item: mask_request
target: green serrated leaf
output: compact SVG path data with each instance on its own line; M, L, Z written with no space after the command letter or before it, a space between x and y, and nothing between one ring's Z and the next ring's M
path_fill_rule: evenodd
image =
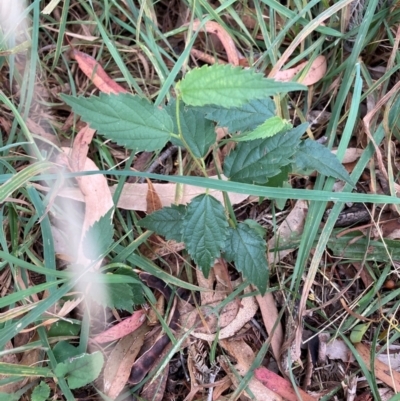
M264 99L254 99L247 103L239 107L225 108L218 106L205 106L197 108L204 113L206 118L216 122L221 127L226 127L230 133L241 131L241 132L253 130L267 120L275 115L275 105L271 98L267 97Z
M184 79L177 84L176 89L186 104L194 106L201 106L209 104L213 104L224 107L237 107L249 102L251 99L259 99L286 92L300 90L307 90L307 86L291 82L280 82L265 78L263 73L257 73L253 70L227 65L216 64L212 66L206 65L200 68L194 69L187 73Z
M187 145L196 158L200 158L204 157L210 148L216 141L216 134L214 124L210 121L204 118L204 113L200 110L190 107L183 107L183 104L179 111L181 131L184 139ZM178 128L176 116L176 102L175 99L170 102L166 108L174 123L174 131L178 133ZM178 146L186 147L180 140L174 137L171 137L171 142Z
M143 288L140 283L139 285L140 280L137 274L130 268L125 267L121 267L117 269L116 269L113 274L116 275L120 275L130 277L138 281L138 283L125 283L131 288L132 294L133 292L133 297L131 301L133 305L138 305L146 303L144 297L143 292Z
M193 198L187 208L187 212L183 222L182 238L190 255L195 262L201 269L206 278L208 276L211 266L216 258L220 256L220 252L224 244L227 234L228 224L222 204L213 197L207 194L203 194Z
M55 374L59 377L64 377L67 381L70 388L75 389L87 385L98 377L103 367L104 359L102 352L95 352L91 354L82 354L66 361L58 364L55 369Z
M166 111L155 106L145 99L140 97L125 93L117 94L108 94L101 93L99 97L94 96L89 98L61 95L62 99L71 106L74 112L80 115L84 121L88 122L91 128L95 129L101 134L120 145L133 150L142 151L152 151L160 149L165 145L170 138L171 133L173 129L173 123L170 117Z
M286 131L292 128L292 124L285 120L277 116L274 116L265 121L264 123L257 127L254 131L233 137L230 139L236 142L252 141L258 139L262 139L266 138L271 137L281 132Z
M84 254L88 259L95 260L105 253L113 241L113 236L114 232L112 222L112 216L115 209L112 208L89 228L86 233L83 239L83 244L82 248Z
M262 294L264 294L266 290L268 278L268 267L266 257L266 247L265 242L256 230L241 222L236 229L229 228L229 235L225 245L225 256L228 261L234 261L237 270L243 273L244 277L257 287Z
M324 175L334 177L345 181L354 186L354 184L346 170L335 155L331 153L329 149L317 142L309 139L308 139L302 143L295 154L295 162L298 168L303 169L313 169Z
M133 305L141 304L145 302L143 295L142 289L141 285L137 284L117 283L107 283L106 289L107 291L107 297L100 296L94 300L106 307L118 309L125 310L131 313L133 312Z
M186 207L183 205L173 205L170 207L165 207L147 216L139 221L138 225L146 228L159 234L163 236L168 240L174 240L181 243L182 235L183 219L186 213Z
M48 384L42 381L41 381L39 385L35 387L32 393L31 398L32 401L46 401L50 395L50 388Z
M300 142L301 137L309 125L305 123L285 133L261 140L239 143L224 161L224 173L230 180L241 182L265 184L268 180L268 178L273 177L279 174L282 167L291 163L291 158L294 154Z

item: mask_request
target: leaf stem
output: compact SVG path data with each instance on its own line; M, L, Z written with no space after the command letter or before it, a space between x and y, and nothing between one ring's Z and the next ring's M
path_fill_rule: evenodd
M236 228L238 224L236 218L230 199L227 192L223 191L224 202L225 206L226 213L228 214L229 218L228 220L229 224L232 228ZM219 180L222 180L221 175L220 168L220 161L216 152L216 146L214 146L213 149L212 153L215 167L218 177Z

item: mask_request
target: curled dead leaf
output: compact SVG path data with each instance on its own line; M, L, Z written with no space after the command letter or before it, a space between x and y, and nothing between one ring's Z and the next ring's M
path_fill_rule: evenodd
M128 93L125 89L110 78L98 62L92 57L85 53L79 51L73 48L71 53L73 58L77 61L80 68L88 78L92 80L95 86L101 91L108 94L113 93Z
M308 86L312 85L316 83L322 79L325 75L327 70L327 64L325 56L318 56L312 63L305 77L298 82ZM273 77L275 80L280 81L286 82L290 81L302 70L308 65L308 60L294 67L286 70L277 72Z
M229 63L235 66L239 66L239 58L235 43L228 33L221 25L214 21L208 21L203 27L202 29L207 32L216 35L224 47ZM193 23L193 30L196 31L200 26L202 22L196 19Z

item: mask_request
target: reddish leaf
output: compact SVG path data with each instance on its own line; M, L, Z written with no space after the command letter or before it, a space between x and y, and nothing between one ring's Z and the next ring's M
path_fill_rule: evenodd
M92 57L84 53L74 49L73 48L72 53L73 58L77 61L80 68L84 73L87 77L91 79L96 87L101 91L108 94L113 93L128 93L123 87L119 85L108 76L104 70L96 60Z
M104 343L114 341L125 336L134 331L139 327L145 322L145 314L143 310L139 310L135 312L130 317L124 320L118 324L103 332L97 335L93 340L99 343Z
M263 367L261 367L255 370L255 376L258 380L262 382L264 386L278 394L284 398L290 401L297 401L298 397L290 382L287 380L267 369ZM300 394L303 401L316 401L317 399L313 397L304 391L299 388L296 389Z
M156 191L151 181L147 178L146 181L147 179L148 188L146 197L147 207L147 211L146 209L147 214L150 214L162 208L163 206L159 196Z

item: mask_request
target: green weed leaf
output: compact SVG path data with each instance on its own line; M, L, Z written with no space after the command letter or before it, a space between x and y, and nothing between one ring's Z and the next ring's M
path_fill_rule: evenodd
M58 364L55 369L55 374L59 377L64 377L67 381L70 388L75 389L86 385L96 379L99 375L102 369L104 362L104 358L101 352L95 352L91 354L83 354Z
M32 401L45 401L49 398L50 394L50 388L48 384L42 381L41 381L39 385L35 387L32 393L31 398Z
M236 147L225 160L224 167L224 174L233 181L264 184L268 181L268 178L273 177L279 174L282 167L291 163L291 159L294 154L302 136L307 128L308 124L303 124L285 133L261 140L239 143Z
M240 135L232 137L231 140L238 142L250 141L258 139L262 139L274 136L280 132L286 131L292 128L292 125L288 121L283 119L278 116L274 116L265 121L264 123L257 127L254 131Z
M170 207L165 207L147 216L138 222L139 226L144 227L152 231L154 231L163 236L168 240L174 240L178 242L182 242L182 235L183 219L186 213L186 209L184 205L173 205Z
M243 273L244 277L248 279L253 284L258 288L261 294L265 294L268 277L268 267L266 257L266 247L265 242L263 239L255 229L244 223L240 223L236 229L229 228L229 235L225 247L225 256L228 261L234 261L237 270Z
M368 323L364 323L356 325L352 330L350 334L350 341L354 344L359 343L361 342L364 335L368 329L370 325L369 321Z
M291 91L302 90L307 90L306 86L300 84L289 82L280 82L264 78L263 73L257 73L253 70L246 70L240 67L234 67L230 65L216 64L212 66L206 65L200 68L194 69L187 73L183 80L176 85L176 89L186 104L194 106L201 106L209 104L213 104L224 107L237 107L249 102L251 99L259 99L274 95Z
M216 136L214 124L210 121L204 118L204 113L201 111L191 107L181 107L179 111L181 128L182 134L185 141L195 157L200 158L204 157L209 150L210 146L214 144L216 140ZM174 100L168 104L167 109L174 122L174 132L178 133L178 128L176 118L176 101ZM172 137L170 141L179 146L185 147L180 141Z
M112 219L113 209L110 209L109 211L91 226L88 229L83 240L83 247L82 247L84 255L89 259L94 260L98 259L101 255L105 253L113 241L113 237L114 231L112 223Z
M194 198L188 206L186 215L183 224L182 238L186 245L188 251L194 261L201 269L204 275L208 277L211 266L216 258L220 256L220 252L224 245L227 234L228 223L224 211L222 204L212 196L206 194L202 194Z
M69 358L71 358L81 354L81 352L78 347L76 347L66 341L60 341L54 346L53 351L54 356L58 363L59 362L63 362Z
M354 185L350 178L350 177L346 170L335 155L331 153L329 149L317 142L309 139L308 139L301 144L295 155L295 162L298 168L303 169L310 169L315 170L322 174L346 181L351 185Z
M125 310L131 313L133 312L133 305L138 305L145 302L142 291L142 288L140 284L116 283L108 283L106 286L107 293L105 297L100 295L96 301L106 307L118 309Z
M125 93L107 95L102 92L98 98L94 96L87 98L61 95L62 99L71 106L74 112L80 115L84 121L88 122L91 128L95 129L107 138L127 148L142 151L154 151L162 148L170 138L170 135L173 129L173 123L170 117L166 111L158 108L145 99Z
M205 113L205 118L217 122L218 126L222 127L226 127L231 134L238 131L251 131L253 130L267 120L275 115L275 103L268 97L264 99L255 99L239 107L225 108L218 106L204 106L198 109Z

